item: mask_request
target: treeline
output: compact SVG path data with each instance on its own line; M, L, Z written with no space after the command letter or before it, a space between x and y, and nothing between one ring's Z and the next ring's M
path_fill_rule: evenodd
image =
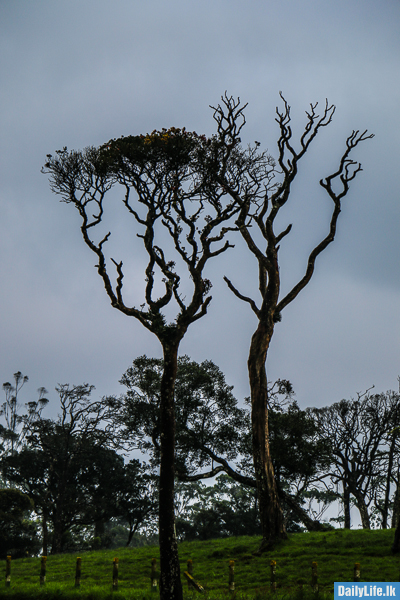
M55 419L44 417L47 391L40 387L36 400L20 404L20 391L28 379L19 372L14 375L14 383L4 383L5 400L0 411L4 422L1 426L0 553L20 556L41 552L45 554L93 548L111 547L157 541L158 475L160 459L159 407L163 361L142 356L136 359L120 380L127 390L119 397L105 397L97 401L92 400L93 385L58 385L59 411ZM321 520L326 508L337 500L343 514L333 520L350 529L350 509L353 504L359 511L363 527L397 527L400 511L399 443L400 397L399 393L374 394L369 391L353 400L343 400L328 407L301 410L294 399L289 381L279 381L270 387L269 436L276 481L288 531L319 530L330 526ZM184 356L179 359L175 393L177 485L175 503L177 536L182 540L261 534L252 456L250 412L247 407L240 407L221 371L211 360L199 364ZM142 450L148 462L128 458L133 450ZM202 483L215 476L213 484Z

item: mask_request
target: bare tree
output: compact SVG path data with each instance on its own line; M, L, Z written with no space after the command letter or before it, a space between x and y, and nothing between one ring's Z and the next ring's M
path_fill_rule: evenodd
M174 523L174 464L175 442L174 391L179 345L190 325L206 314L211 298L209 294L211 283L204 274L207 262L232 246L224 237L230 229L229 220L238 213L240 206L216 181L216 175L222 180L228 166L243 159L248 161L247 168L259 167L255 157L228 144L220 133L211 138L172 128L146 135L125 137L111 141L98 148L88 148L82 152L62 150L54 157L50 155L42 172L50 174L51 189L66 202L74 205L82 219L81 229L84 241L98 259L97 269L113 307L136 319L159 339L163 352L163 368L160 399L160 445L161 449L159 509L160 565L161 569L160 590L162 600L183 598ZM122 202L147 255L145 276L144 302L139 308L128 303L122 291L124 278L122 260L107 260L105 249L111 232L94 236L103 219L107 194L115 186L122 190ZM187 274L186 290L192 288L187 300L180 292L181 273ZM164 312L167 306L176 308L176 318L168 323ZM109 261L114 264L116 275L114 284L108 272Z
M324 477L336 484L340 483L343 491L344 523L345 528L350 528L350 502L352 497L359 511L363 528L371 529L371 512L370 507L374 507L374 511L379 517L381 527L386 529L388 525L389 510L391 506L390 494L397 479L396 473L399 454L398 439L398 426L400 415L399 394L392 392L371 395L367 392L358 395L356 400L343 400L328 407L308 409L308 413L314 418L320 435L332 448L332 468L327 470Z
M281 299L281 280L278 253L281 242L290 233L292 225L277 233L275 227L277 217L282 208L287 204L300 161L306 153L320 129L331 123L335 107L326 103L321 116L317 112L317 104L311 104L307 117L307 123L301 136L298 150L293 146L290 107L281 93L283 110L276 109L276 118L280 131L277 165L269 171L253 169L250 177L245 171L245 164L241 170L227 170L219 180L234 200L242 206L236 222L251 254L255 257L258 265L258 286L260 294L260 305L251 297L244 294L225 276L225 281L233 293L240 299L248 303L258 319L258 326L251 339L248 363L249 379L251 391L253 452L263 535L260 551L269 548L278 540L286 537L284 521L275 480L269 446L268 423L268 407L269 403L266 367L266 359L276 323L280 321L283 309L292 302L311 280L317 258L334 239L343 199L349 191L349 184L361 170L361 165L349 157L353 149L361 142L372 137L366 132L353 131L346 141L346 148L339 162L338 169L320 182L332 201L332 212L328 232L309 254L304 274L286 295ZM218 131L222 139L235 141L244 122L243 111L239 101L225 95L221 104L214 108L214 117L218 124ZM247 186L242 185L245 179Z

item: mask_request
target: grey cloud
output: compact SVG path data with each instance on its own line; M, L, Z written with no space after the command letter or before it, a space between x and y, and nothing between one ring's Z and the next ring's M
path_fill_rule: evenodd
M377 136L353 154L364 166L342 208L336 241L320 259L313 282L284 314L269 356L269 376L292 379L302 405L327 403L352 395L373 383L383 389L396 386L399 351L399 196L397 179L399 150L399 3L393 0L360 2L308 0L254 0L251 4L232 0L114 1L95 0L29 3L16 0L0 4L0 42L2 93L0 100L1 137L0 220L0 303L1 375L6 382L18 368L31 377L32 388L66 382L95 384L99 394L119 392L118 379L134 357L143 353L161 355L157 342L137 324L112 310L93 266L95 261L80 239L79 221L72 207L58 203L40 170L46 155L63 146L80 148L116 137L173 125L213 133L212 112L207 105L217 103L225 89L248 103L244 143L258 140L274 155L278 133L274 119L281 89L292 106L294 133L299 134L309 102L330 100L338 106L333 125L320 133L303 166L281 226L293 221L293 234L281 248L283 286L287 288L304 272L308 252L327 230L330 204L317 182L335 167L351 129L371 129ZM189 331L181 350L197 360L212 358L224 371L240 397L247 395L246 356L255 322L247 307L228 294L221 275L228 274L242 287L257 293L254 265L238 239L235 250L212 267L213 299L209 315ZM132 267L134 281L141 288L140 272Z

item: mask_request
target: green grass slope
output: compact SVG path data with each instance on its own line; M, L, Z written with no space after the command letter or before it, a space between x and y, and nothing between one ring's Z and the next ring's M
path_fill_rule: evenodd
M311 564L315 560L318 564L318 583L321 597L333 598L333 582L338 581L352 581L355 561L361 563L361 581L399 581L400 567L400 558L392 555L390 549L394 534L393 530L359 531L334 530L324 533L310 533L292 534L272 552L257 556L253 555L260 542L259 538L245 537L183 543L179 545L179 552L185 596L200 595L189 589L183 574L189 559L193 560L193 576L205 589L207 598L229 598L228 583L229 560L235 560L235 598L259 599L270 595L270 560L276 560L277 598L295 598L299 600L310 596ZM108 598L132 600L157 597L157 593L151 593L150 577L152 557L159 560L158 546L82 553L82 575L80 588L74 589L76 555L48 556L46 586L39 586L40 558L13 560L11 568L11 587L0 587L0 600L7 598L22 600L26 598L39 598L50 600L54 598L77 598L99 600ZM119 586L117 592L112 593L112 573L114 556L119 558Z

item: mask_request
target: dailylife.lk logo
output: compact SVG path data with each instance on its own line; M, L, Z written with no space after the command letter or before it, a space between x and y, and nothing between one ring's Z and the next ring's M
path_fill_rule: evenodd
M383 597L397 598L400 600L400 582L376 582L366 583L356 582L358 583L350 582L334 582L334 600L344 599L347 597L370 598Z

